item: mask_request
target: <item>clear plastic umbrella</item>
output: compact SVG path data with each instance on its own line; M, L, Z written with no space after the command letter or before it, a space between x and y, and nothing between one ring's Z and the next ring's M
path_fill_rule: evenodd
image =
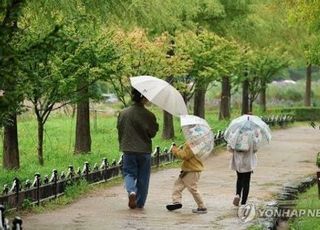
M171 85L167 82L161 79L155 77L149 76L139 76L137 77L131 77L130 80L132 86L151 102L166 111L173 115L177 116L184 115L188 114L186 105L182 96L177 89L176 89Z
M226 130L224 136L225 139L231 148L242 151L246 151L252 146L257 150L261 146L270 142L271 138L271 131L269 127L260 117L252 115L244 115L232 120L232 121Z
M208 157L212 151L214 147L214 136L210 126L209 125L205 120L199 117L192 115L185 115L180 117L182 130L185 137L190 146L190 147L194 154L202 160Z

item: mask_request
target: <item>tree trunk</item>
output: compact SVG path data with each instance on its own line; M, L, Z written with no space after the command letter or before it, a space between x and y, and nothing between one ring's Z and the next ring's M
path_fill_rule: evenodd
M196 85L195 89L194 98L194 115L198 116L204 119L205 119L205 101L206 87L202 85L203 86Z
M40 165L44 165L43 152L43 148L44 126L43 122L39 117L38 120L38 147L37 149L38 153L38 157L39 163Z
M308 107L312 106L311 105L311 89L312 73L312 65L310 64L308 64L306 71L306 87L305 96L304 105Z
M260 93L260 104L262 112L266 112L266 107L267 109L266 104L266 85L267 84L263 83L265 85L263 85L261 90Z
M14 65L17 63L14 61L14 53L9 43L12 39L18 29L18 20L21 13L22 9L23 0L16 0L14 1L7 1L7 6L3 9L1 21L1 31L0 33L6 35L1 37L0 48L1 46L1 62L5 61L4 62L5 67L6 65L7 70L12 70ZM17 115L14 113L8 116L9 121L4 125L3 148L3 167L7 169L17 169L20 167L19 150L18 140L17 119ZM9 76L10 81L6 82L6 80L2 79L0 80L4 81L4 89L9 91L14 90L16 83L14 76ZM12 106L10 102L8 107ZM9 71L11 75L13 73ZM2 75L1 78L5 78Z
M174 132L173 116L167 112L165 111L163 111L163 125L162 138L165 139L170 139L174 138L175 133ZM166 78L167 83L168 82L172 82L174 77L170 76ZM173 54L175 53L171 53L170 49L167 54L171 56L175 55Z
M163 127L162 138L167 140L170 139L174 138L174 133L173 116L171 114L165 111L163 111L163 120L164 118Z
M254 100L249 100L249 112L246 114L250 114L248 113L252 114L253 112L253 104Z
M222 78L222 82L221 84L222 88L220 104L219 120L228 119L230 118L230 103L231 89L229 76L225 76Z
M188 103L188 93L184 92L183 91L182 96L184 101L187 107Z
M14 114L10 116L10 122L4 126L4 130L3 149L3 167L7 169L19 169L20 165L19 157L18 138L17 123L17 119L16 114Z
M74 149L75 154L83 153L87 153L91 151L91 142L90 125L90 121L89 102L89 98L85 97L84 99L80 100L77 104L77 111L76 130L75 151ZM88 93L88 86L83 89L84 94L87 95Z
M244 82L243 80L242 87L242 112L240 113L244 114L248 114L250 112L249 109L249 82L250 81L246 80Z

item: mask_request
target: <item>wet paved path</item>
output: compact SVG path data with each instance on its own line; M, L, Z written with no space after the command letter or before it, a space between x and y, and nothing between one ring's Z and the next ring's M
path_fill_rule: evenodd
M141 210L130 210L127 206L127 196L122 185L115 186L110 188L97 191L89 196L63 208L41 214L24 216L24 230L56 230L119 229L138 229L142 230L153 229L185 229L245 229L248 225L241 223L236 214L238 210L232 206L235 186L235 173L229 169L229 160L231 156L229 152L223 150L217 152L205 161L206 170L201 175L199 187L208 209L208 213L203 215L192 214L190 210L196 206L191 195L186 189L183 194L183 208L174 212L168 212L164 206L171 201L171 192L174 181L179 173L179 168L167 169L152 173L149 194L145 209ZM320 132L309 127L296 127L273 131L272 143L263 147L258 151L258 165L252 177L250 192L248 201L259 205L271 200L273 195L279 190L284 183L295 180L304 178L308 175L315 173L316 169L315 162L316 154L320 149Z

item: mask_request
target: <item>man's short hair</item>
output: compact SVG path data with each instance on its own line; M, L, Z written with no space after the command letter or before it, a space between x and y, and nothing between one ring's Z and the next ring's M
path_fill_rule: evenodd
M141 102L144 97L139 91L134 88L132 88L131 93L131 97L132 101L137 102L137 103Z

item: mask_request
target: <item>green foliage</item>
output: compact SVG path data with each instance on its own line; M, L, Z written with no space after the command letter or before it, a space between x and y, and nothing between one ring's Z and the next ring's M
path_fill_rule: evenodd
M249 230L263 230L264 229L262 225L251 225L253 226L249 226L248 229Z
M303 95L295 90L291 88L290 88L286 90L285 93L285 98L289 100L298 102L299 101L303 100Z
M69 95L66 91L75 90L73 86L75 76L66 76L66 71L63 71L63 64L69 63L68 71L74 70L76 76L87 74L93 77L97 71L93 71L96 66L97 62L92 52L95 45L92 38L98 37L96 33L99 29L101 24L105 25L112 21L117 21L120 12L125 15L124 10L123 1L119 0L115 1L107 1L59 0L55 1L51 0L40 0L20 1L6 0L0 2L0 44L1 48L0 57L0 89L5 89L6 92L5 103L1 102L1 118L11 111L15 112L19 108L19 104L23 99L24 94L38 103L40 97L43 101L39 111L48 109L49 113L52 108L54 103L65 99L74 100L70 98L65 97ZM76 71L73 64L78 65ZM44 115L46 118L46 112L42 111ZM43 99L44 92L47 93ZM50 89L47 88L51 85Z
M18 19L21 13L22 5L24 1L18 1L14 3L12 0L8 0L4 1L1 1L0 6L0 74L0 89L5 91L4 96L0 98L0 127L4 124L9 122L8 117L10 114L20 112L20 104L23 100L23 82L17 77L16 77L18 70L17 66L18 64L16 56L17 52L13 43L12 42L16 34L20 32L20 30L17 25Z
M239 62L240 54L239 47L235 41L231 40L229 41L222 37L221 37L214 33L206 30L202 30L197 33L189 32L177 34L177 52L183 52L187 53L190 57L193 63L192 68L188 74L195 80L198 85L207 84L214 80L220 80L221 76L233 74Z
M149 30L151 34L155 35L167 31L171 34L174 34L176 30L193 29L197 28L199 25L203 26L207 26L212 23L210 22L225 18L225 12L220 0L202 0L198 1L190 0L155 0L151 1L145 0L136 0L129 5L127 14L132 18L135 18L135 24Z
M164 79L170 76L177 77L184 76L191 65L191 63L186 54L175 52L175 48L173 39L168 33L164 33L156 37L152 38L148 37L146 31L140 28L135 28L134 30L127 32L117 27L116 30L111 37L113 43L117 48L117 53L119 54L119 58L115 66L118 68L115 74L110 75L106 80L112 87L123 104L127 106L126 96L130 91L129 76L150 75ZM173 50L174 55L168 55L169 50Z
M275 75L281 73L281 71L289 65L289 61L287 53L283 52L283 50L278 47L265 47L267 48L254 49L248 48L246 49L242 58L242 66L241 71L237 77L234 82L237 84L245 80L249 80L249 96L251 103L256 99L258 95L262 90L266 90L268 82L269 84Z
M311 43L305 45L305 50L304 54L307 60L311 63L316 65L320 65L320 41L319 34L316 34L313 38L312 42L309 42Z
M278 106L279 104L285 106L289 107L298 106L303 106L303 97L305 89L305 83L301 81L300 81L295 84L285 84L280 82L276 83L272 83L268 85L267 93L267 97L271 107ZM315 81L313 84L313 92L317 92L318 87L319 87L317 83ZM318 96L317 95L313 93L312 98L313 101L317 100Z
M289 113L294 115L295 120L300 121L311 121L320 120L320 108L304 107L294 107L290 108L284 108L279 110L284 113Z
M82 195L86 193L90 190L90 187L88 187L88 182L83 179L71 185L69 185L67 186L64 194L66 197L66 199L74 199L78 197L80 195Z
M303 101L303 89L298 86L289 86L283 87L285 86L280 84L279 86L269 86L268 97L274 99L274 100L283 101L287 102L287 104L291 103L292 104L298 104Z
M304 36L305 38L300 41L300 46L301 44L303 50L305 59L307 63L316 64L317 66L320 62L319 47L320 47L319 43L320 23L320 5L318 1L306 1L300 0L294 1L290 0L286 0L284 3L287 9L288 13L288 19L292 25L298 28L303 28Z
M220 0L220 2L224 11L223 12L224 14L219 17L216 17L207 23L210 23L209 28L219 34L225 37L240 37L238 33L248 33L252 34L244 28L248 25L252 25L252 23L248 22L248 18L252 12L252 8L255 1L249 0L233 1L235 0ZM252 32L257 28L254 28ZM241 28L241 30L238 29Z
M291 22L295 23L297 22L302 23L306 25L310 31L320 31L320 6L318 1L314 0L315 1L294 0L286 0L286 2L289 7L289 18Z
M41 40L26 46L21 53L20 61L25 79L28 89L26 96L37 108L39 105L39 110L43 112L56 103L61 102L67 103L71 101L76 101L77 91L76 86L79 79L86 79L87 84L91 85L99 79L102 79L112 73L112 61L118 57L111 43L103 42L101 44L99 40L94 40L89 37L85 37L79 38L78 35L70 30L69 26L62 27L57 27ZM94 96L94 94L84 96L88 97ZM104 72L104 74L99 73Z
M26 199L24 199L22 203L22 208L24 209L28 209L32 207L32 202L30 200Z
M315 210L315 211L319 210L320 206L320 201L318 198L318 191L317 186L313 186L312 188L307 191L307 192L300 195L296 206L297 209L311 210ZM290 225L290 229L297 230L302 230L319 229L320 224L320 220L319 217L310 217L304 216L306 217L300 217L292 219L289 223Z
M320 152L318 152L316 162L317 167L318 166L319 169L320 167Z

